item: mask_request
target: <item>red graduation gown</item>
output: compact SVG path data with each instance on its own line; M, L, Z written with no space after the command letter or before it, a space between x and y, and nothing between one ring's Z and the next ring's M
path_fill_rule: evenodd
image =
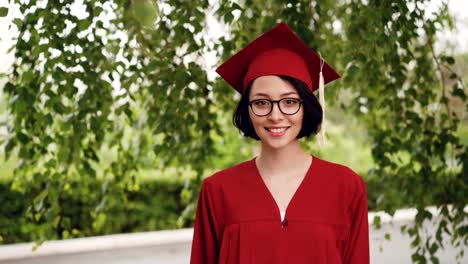
M260 175L255 163L255 158L218 172L204 180L199 197L194 228L191 256L191 264L209 264L213 263L230 264L234 263L247 264L303 263L358 264L369 264L369 247L366 186L361 177L345 166L325 161L313 156L313 161L306 175L296 191L287 208L285 218L282 222L277 204Z

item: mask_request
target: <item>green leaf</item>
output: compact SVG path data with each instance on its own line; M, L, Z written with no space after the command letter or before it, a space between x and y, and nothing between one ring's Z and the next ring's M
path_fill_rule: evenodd
M384 237L385 237L386 240L390 241L391 239L391 234L389 233L385 233Z
M56 102L53 104L53 108L56 113L60 114L64 114L67 110L67 108L60 102Z
M373 223L376 228L379 229L381 228L381 217L379 216L374 216Z
M43 53L48 50L49 46L48 44L42 44L44 45L39 45L34 48L32 53L36 58L39 54Z
M29 141L29 137L25 134L21 132L18 132L17 135L19 141L23 144L27 144Z
M40 213L35 213L34 216L34 220L37 222L39 222L40 218L41 220L42 214ZM42 202L41 205L39 208L39 211L42 207Z
M358 66L354 64L351 64L347 69L346 79L347 81L354 80L357 76L360 70Z
M231 12L227 12L224 16L224 22L228 24L231 24L234 18L233 14Z
M406 225L402 225L400 228L400 232L403 233L407 230L407 226Z
M156 5L156 1L145 0L142 0L138 1L133 1L132 3L132 7L134 15L134 18L144 27L146 27L151 28L159 14L159 11Z
M44 204L44 199L47 197L48 193L48 189L44 189L40 194L35 197L33 203L34 203L34 207L36 211L40 211L42 208Z
M431 256L430 258L432 263L435 264L439 264L440 263L439 259L435 256Z
M29 84L32 80L34 78L34 74L32 70L27 70L29 71L24 72L23 76L22 74L24 84Z
M18 30L20 30L23 24L23 21L21 19L17 18L16 17L13 21L13 23L17 26Z
M0 17L6 17L8 15L8 11L9 11L8 7L0 7Z
M465 91L464 90L459 88L458 84L455 84L453 87L452 92L452 96L456 96L460 97L464 102L467 98L467 95Z
M70 217L63 217L61 223L61 227L65 229L70 229L71 227L71 221Z
M6 142L4 150L5 150L5 160L9 160L11 153L11 152L14 148L16 145L16 140L13 138L11 138L6 141Z
M132 111L130 110L132 109L126 108L125 107L124 112L127 117L129 122L132 123L134 122L134 116Z
M431 255L435 254L439 247L437 244L438 243L433 242L435 243L432 243L429 249L429 251Z
M85 161L82 163L84 171L90 176L93 178L96 178L96 173L95 169L91 166L89 162Z
M450 56L442 56L442 60L446 62L451 65L455 64L455 60L454 57Z
M232 9L234 10L238 9L236 10L241 10L242 12L243 8L241 6L234 2L232 2Z
M64 230L63 229L62 234L63 239L66 239L70 237L70 234L68 230Z
M83 31L87 29L88 29L92 22L92 20L90 19L81 19L83 20L79 20L78 25L78 27L79 31Z

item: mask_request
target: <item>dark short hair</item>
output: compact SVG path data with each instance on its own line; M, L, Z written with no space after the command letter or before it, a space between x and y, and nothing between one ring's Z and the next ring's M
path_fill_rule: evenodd
M319 132L321 126L323 115L322 107L315 96L303 81L297 79L292 77L279 75L280 78L292 84L298 93L303 102L304 113L302 126L297 138L308 137ZM235 111L233 117L233 123L243 134L245 136L260 140L260 139L256 133L249 115L249 95L252 87L253 81L251 81L243 93Z

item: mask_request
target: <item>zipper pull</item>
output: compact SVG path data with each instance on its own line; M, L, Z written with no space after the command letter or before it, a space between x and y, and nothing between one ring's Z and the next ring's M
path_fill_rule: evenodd
M282 222L281 224L283 228L288 226L288 220L285 218Z

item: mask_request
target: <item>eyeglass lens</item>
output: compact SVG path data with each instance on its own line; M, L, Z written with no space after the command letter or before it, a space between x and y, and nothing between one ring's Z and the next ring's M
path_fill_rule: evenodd
M291 115L297 113L301 105L301 101L299 99L293 98L283 98L283 99L276 101L269 100L267 99L263 99L255 100L251 102L251 106L253 111L256 115L267 115L271 112L273 107L273 103L277 102L280 110L283 114L286 114Z

